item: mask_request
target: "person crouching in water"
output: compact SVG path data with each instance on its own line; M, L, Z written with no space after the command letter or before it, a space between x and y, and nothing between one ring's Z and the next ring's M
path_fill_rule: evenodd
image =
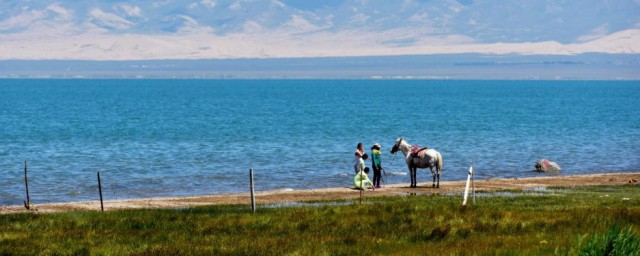
M381 173L382 169L381 164L381 154L380 152L381 148L380 144L376 143L371 148L371 154L373 173L374 171L373 181L375 188L381 188L380 184L381 178Z
M364 190L367 186L368 183L374 191L376 189L375 188L372 182L368 177L367 175L370 171L369 167L365 167L363 171L362 171L357 174L356 175L354 179L354 185L356 189Z

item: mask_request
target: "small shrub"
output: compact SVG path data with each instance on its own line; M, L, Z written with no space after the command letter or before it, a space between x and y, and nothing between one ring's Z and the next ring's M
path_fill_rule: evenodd
M442 240L447 237L451 231L451 226L447 225L448 226L441 227L439 226L428 232L425 230L413 236L412 239L413 242L434 241L438 241Z

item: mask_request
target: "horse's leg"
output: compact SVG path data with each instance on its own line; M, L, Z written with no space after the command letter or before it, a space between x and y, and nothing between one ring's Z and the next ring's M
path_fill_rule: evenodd
M411 188L413 187L413 167L409 166L408 165L409 171L409 177L411 180L411 185L408 186Z
M437 186L435 185L436 181L436 175L433 171L433 167L430 167L430 168L433 178L432 188L433 187Z
M440 172L438 172L437 175L437 184L436 188L439 188L440 174Z
M413 188L417 187L417 169L416 167L412 167L411 173L412 177L412 182L411 187Z
M410 187L416 188L417 186L417 167L413 166L415 167L412 167L412 186Z

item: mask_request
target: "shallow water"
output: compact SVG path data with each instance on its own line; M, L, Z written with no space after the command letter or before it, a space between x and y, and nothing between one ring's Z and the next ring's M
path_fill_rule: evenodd
M352 156L356 143L363 142L368 147L377 142L383 145L382 161L387 171L385 183L402 183L410 181L401 155L391 156L389 151L396 138L401 136L411 143L434 148L442 153L444 160L443 180L463 180L473 160L478 178L541 176L531 172L536 159L546 158L556 161L566 174L637 171L640 165L640 82L608 81L450 81L428 80L0 80L0 205L21 204L24 199L24 161L29 160L30 195L34 203L91 200L98 199L96 171L101 171L105 199L211 194L249 191L248 168L255 168L256 190L325 188L350 186L352 175ZM430 171L419 171L419 183L431 183Z

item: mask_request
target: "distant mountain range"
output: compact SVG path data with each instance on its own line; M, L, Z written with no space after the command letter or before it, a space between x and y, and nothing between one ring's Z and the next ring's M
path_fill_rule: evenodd
M455 54L578 55L588 53L623 54L640 54L640 0L581 0L577 1L545 0L393 0L278 0L194 0L130 1L110 0L76 1L43 0L0 0L0 60L156 60L179 59L296 58Z
M332 79L532 79L559 80L640 80L640 54L598 54L592 53L573 55L518 55L514 54L496 55L474 54L455 54L355 57L289 58L239 59L157 60L103 61L71 60L0 60L0 78L112 78L116 79L147 78L156 78L239 79L305 79L309 78Z

